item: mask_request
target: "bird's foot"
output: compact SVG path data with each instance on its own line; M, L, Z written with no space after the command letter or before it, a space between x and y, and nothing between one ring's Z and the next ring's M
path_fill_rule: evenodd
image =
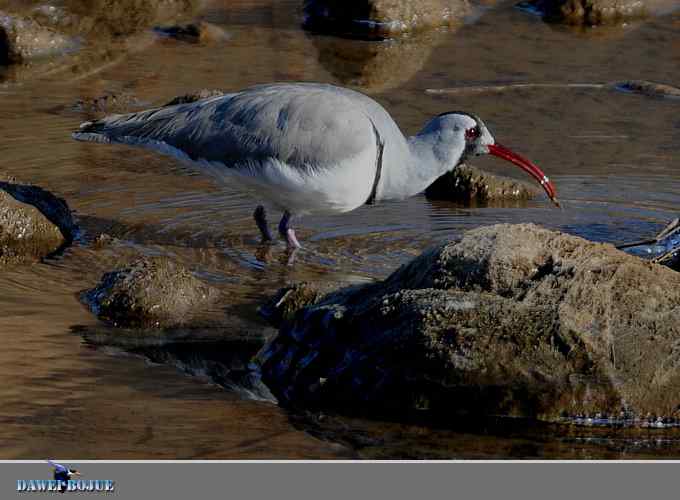
M271 241L263 241L257 248L254 255L256 259L260 262L264 263L268 263L272 256L272 248Z
M300 249L299 247L294 247L288 246L283 256L282 263L288 266L293 266L296 260L296 256Z
M258 205L254 212L253 216L257 226L261 233L263 242L271 242L273 239L270 232L267 220L266 211L263 205Z

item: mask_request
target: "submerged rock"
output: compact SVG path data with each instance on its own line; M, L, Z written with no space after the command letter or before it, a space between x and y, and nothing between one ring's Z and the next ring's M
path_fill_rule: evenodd
M467 0L354 0L350 1L330 0L304 0L305 27L310 30L344 35L380 38L388 37L404 33L453 25L460 22L461 18L470 12L470 5Z
M0 264L8 264L39 260L59 250L71 242L74 236L76 226L66 202L39 187L0 180Z
M142 258L122 269L104 274L99 284L94 288L83 293L82 297L100 319L108 321L117 326L142 327L171 327L186 324L196 312L214 302L219 296L219 291L197 279L183 266L164 257Z
M532 199L540 194L538 189L526 182L485 172L475 167L464 164L458 167L453 171L442 176L426 189L425 193L428 198L432 199L456 201L468 205L477 205L481 204L518 201Z
M202 90L195 92L176 97L170 101L163 105L168 106L190 103L203 99L211 97L220 96L226 94L224 91L215 89L202 89Z
M297 311L305 307L319 302L324 295L324 291L330 291L331 287L324 285L316 285L305 282L291 284L281 289L268 301L259 309L260 314L268 321L277 328L283 325L284 322L292 321Z
M229 39L229 35L220 27L211 23L200 21L201 22L166 26L157 26L154 30L158 33L173 38L184 41L195 43L209 44L221 42Z
M113 93L103 94L94 98L80 99L73 105L69 109L73 111L91 113L125 113L135 109L139 109L148 105L148 103L142 103L134 94L122 92L124 93ZM55 111L60 111L64 108L55 108Z
M611 84L618 90L644 95L649 97L670 98L680 98L680 88L665 84L641 80L627 80L629 81L617 82Z
M330 407L352 412L388 412L392 418L419 408L442 414L511 415L556 420L568 415L648 415L676 418L680 400L680 275L665 267L628 255L607 244L593 243L577 237L527 225L494 225L467 232L462 239L427 251L380 283L335 291L296 312L291 321L283 322L279 334L258 355L263 380L281 403L309 407Z
M649 12L646 0L534 0L527 3L533 8L542 13L545 19L549 21L575 25L588 25L592 26L608 24L615 24L636 19L647 17Z

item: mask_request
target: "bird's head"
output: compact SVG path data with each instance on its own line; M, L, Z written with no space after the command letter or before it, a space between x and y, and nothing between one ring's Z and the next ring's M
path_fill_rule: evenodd
M458 162L454 167L461 163L471 156L477 156L488 154L499 157L516 165L535 179L543 188L552 202L557 206L559 206L554 185L538 166L506 147L498 143L480 118L470 113L455 111L440 114L428 123L423 131L436 132L439 136L440 144L449 144L453 151L459 151L463 148L462 154L458 156Z

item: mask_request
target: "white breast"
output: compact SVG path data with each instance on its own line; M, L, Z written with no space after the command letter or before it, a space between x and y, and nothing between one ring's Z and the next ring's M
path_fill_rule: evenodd
M298 166L292 167L283 162L273 158L262 161L245 159L228 166L221 162L202 159L192 160L182 151L161 141L140 141L138 145L176 158L191 168L199 172L211 175L223 184L249 192L253 197L255 202L268 204L280 210L286 210L296 215L321 214L336 214L351 211L365 204L372 191L377 167L377 145L366 149L357 155L347 158L335 164L302 168Z
M375 177L377 152L374 147L340 163L327 166L302 168L292 167L276 159L258 160L245 160L229 168L220 162L196 161L187 160L194 167L203 172L211 174L220 182L249 192L257 203L263 202L281 210L286 210L296 215L321 214L336 214L351 211L365 204L371 193Z

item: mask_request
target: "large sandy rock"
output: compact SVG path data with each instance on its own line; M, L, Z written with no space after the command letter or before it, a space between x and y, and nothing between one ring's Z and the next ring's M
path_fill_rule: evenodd
M527 182L521 181L506 177L495 175L472 166L462 164L454 170L442 176L426 189L425 194L429 199L449 200L468 205L493 204L501 204L528 200L536 197L540 194L538 189Z
M595 243L531 225L499 225L470 231L461 240L427 251L380 283L335 291L320 298L309 291L290 294L297 300L309 296L311 305L280 316L280 333L258 354L263 380L282 403L312 407L332 407L350 411L404 412L426 408L434 412L535 417L551 420L584 414L631 418L653 416L677 419L680 395L680 273L617 250L612 245Z
M193 315L214 302L219 296L219 291L196 278L192 273L180 264L164 257L140 258L125 268L104 274L99 284L94 288L83 293L82 298L101 319L112 323L117 326L134 327L173 327L183 325L190 321Z
M344 35L387 37L403 33L454 25L460 22L461 18L470 12L470 6L467 0L304 0L305 26L315 31L328 32Z
M0 265L36 261L61 249L72 241L76 227L66 202L39 187L0 180Z
M0 64L5 65L37 57L47 56L66 51L75 47L76 43L73 39L49 27L44 26L32 18L9 14L0 10Z

